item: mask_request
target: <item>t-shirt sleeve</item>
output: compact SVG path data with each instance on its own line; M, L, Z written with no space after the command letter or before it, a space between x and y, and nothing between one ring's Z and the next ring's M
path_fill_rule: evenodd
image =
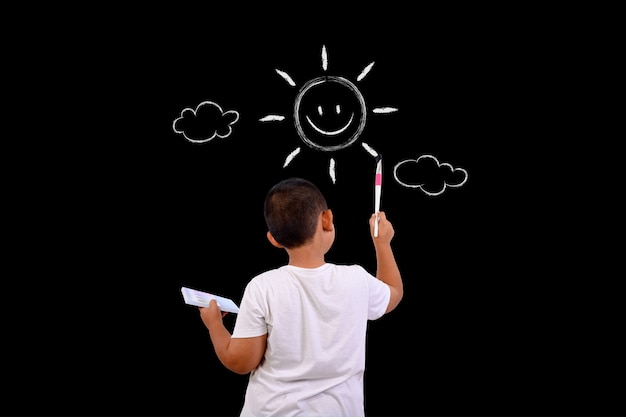
M236 318L232 338L240 338L255 337L263 335L268 332L265 317L265 301L258 286L252 280L246 287L240 305L239 311Z
M374 276L366 272L368 275L367 283L368 282L369 303L368 316L368 320L376 320L384 315L389 303L390 297L390 289L387 284Z

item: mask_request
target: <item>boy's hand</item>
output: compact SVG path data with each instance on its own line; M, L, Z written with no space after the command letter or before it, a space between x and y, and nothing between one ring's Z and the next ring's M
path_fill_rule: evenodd
M373 213L369 220L370 230L371 235L375 243L381 242L382 243L389 243L392 239L395 233L395 231L392 224L387 220L385 212L381 211L377 213ZM374 225L378 220L378 237L374 237Z
M222 312L219 308L216 301L213 298L209 303L209 307L198 307L200 312L201 318L207 328L209 327L211 323L222 322L223 317L229 313L225 312Z

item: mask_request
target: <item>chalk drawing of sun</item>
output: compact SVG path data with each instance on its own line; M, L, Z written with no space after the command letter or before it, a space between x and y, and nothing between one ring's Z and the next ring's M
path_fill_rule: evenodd
M355 143L365 128L368 112L364 98L355 83L341 76L329 75L324 75L308 81L302 85L296 96L293 107L293 120L295 128L301 140L312 149L327 152L334 152L350 146ZM285 115L270 114L258 120L262 122L279 121L285 120ZM395 112L399 109L392 107L379 107L372 110L373 114L386 114ZM301 147L297 147L286 157L283 167L288 166L291 162L301 151ZM296 87L296 83L286 72L276 69L277 73L292 87ZM328 59L326 47L322 46L321 56L324 73L328 68ZM331 157L329 161L329 174L333 182L336 183L335 168L335 160ZM372 69L374 61L363 69L356 79L359 83ZM377 157L378 153L366 143L360 142L364 149L373 156Z

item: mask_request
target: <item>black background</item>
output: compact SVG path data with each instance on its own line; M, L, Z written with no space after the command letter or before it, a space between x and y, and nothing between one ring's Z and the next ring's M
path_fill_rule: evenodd
M554 162L568 153L552 124L566 36L553 26L556 16L517 10L441 8L437 11L389 5L373 8L362 5L351 8L269 6L257 11L234 9L106 11L85 15L61 35L55 62L68 64L49 107L61 107L69 141L61 128L21 177L31 187L16 187L16 215L10 218L18 230L7 256L16 263L5 298L6 370L10 388L3 402L3 415L234 415L241 409L247 377L230 373L218 362L196 308L183 304L180 286L207 290L239 301L245 284L257 273L286 263L286 254L266 242L262 201L270 186L289 175L314 180L326 196L335 216L337 240L327 256L329 262L358 263L374 272L375 258L366 222L373 209L374 159L358 144L365 141L383 156L383 207L397 232L392 244L404 279L405 297L397 310L369 325L365 387L367 415L594 415L615 413L619 387L610 378L624 368L617 339L617 296L611 276L594 274L572 242L575 230L559 199L563 193L554 186ZM299 85L322 74L320 52L324 44L328 52L328 73L354 80L369 62L376 63L359 86L369 108L389 106L400 109L388 115L370 115L363 133L355 145L330 155L304 146L289 118L297 89L289 86L274 70L285 70ZM468 182L434 197L399 185L391 175L395 163L427 154L468 171ZM229 137L195 145L172 130L172 124L184 108L193 108L207 99L241 115ZM328 175L329 155L336 160L337 181L333 184ZM266 114L285 114L284 122L260 123ZM284 158L299 145L303 151L284 169ZM224 319L231 329L234 316Z

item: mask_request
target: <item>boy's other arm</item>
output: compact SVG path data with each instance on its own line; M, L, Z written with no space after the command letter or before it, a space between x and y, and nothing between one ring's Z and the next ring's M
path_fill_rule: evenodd
M395 259L390 243L395 233L393 226L387 219L385 213L381 211L378 214L380 220L377 220L377 216L375 212L370 218L370 231L374 244L377 261L377 266L376 277L390 286L390 299L386 310L386 314L396 308L403 296L403 285L402 278ZM378 236L374 238L374 222L379 221L378 226Z
M223 365L228 369L239 374L247 374L256 368L260 363L265 353L267 334L258 337L242 338L232 338L230 333L224 325L222 319L223 315L219 309L215 300L211 300L208 307L199 307L202 320L209 331L210 338L217 356Z

